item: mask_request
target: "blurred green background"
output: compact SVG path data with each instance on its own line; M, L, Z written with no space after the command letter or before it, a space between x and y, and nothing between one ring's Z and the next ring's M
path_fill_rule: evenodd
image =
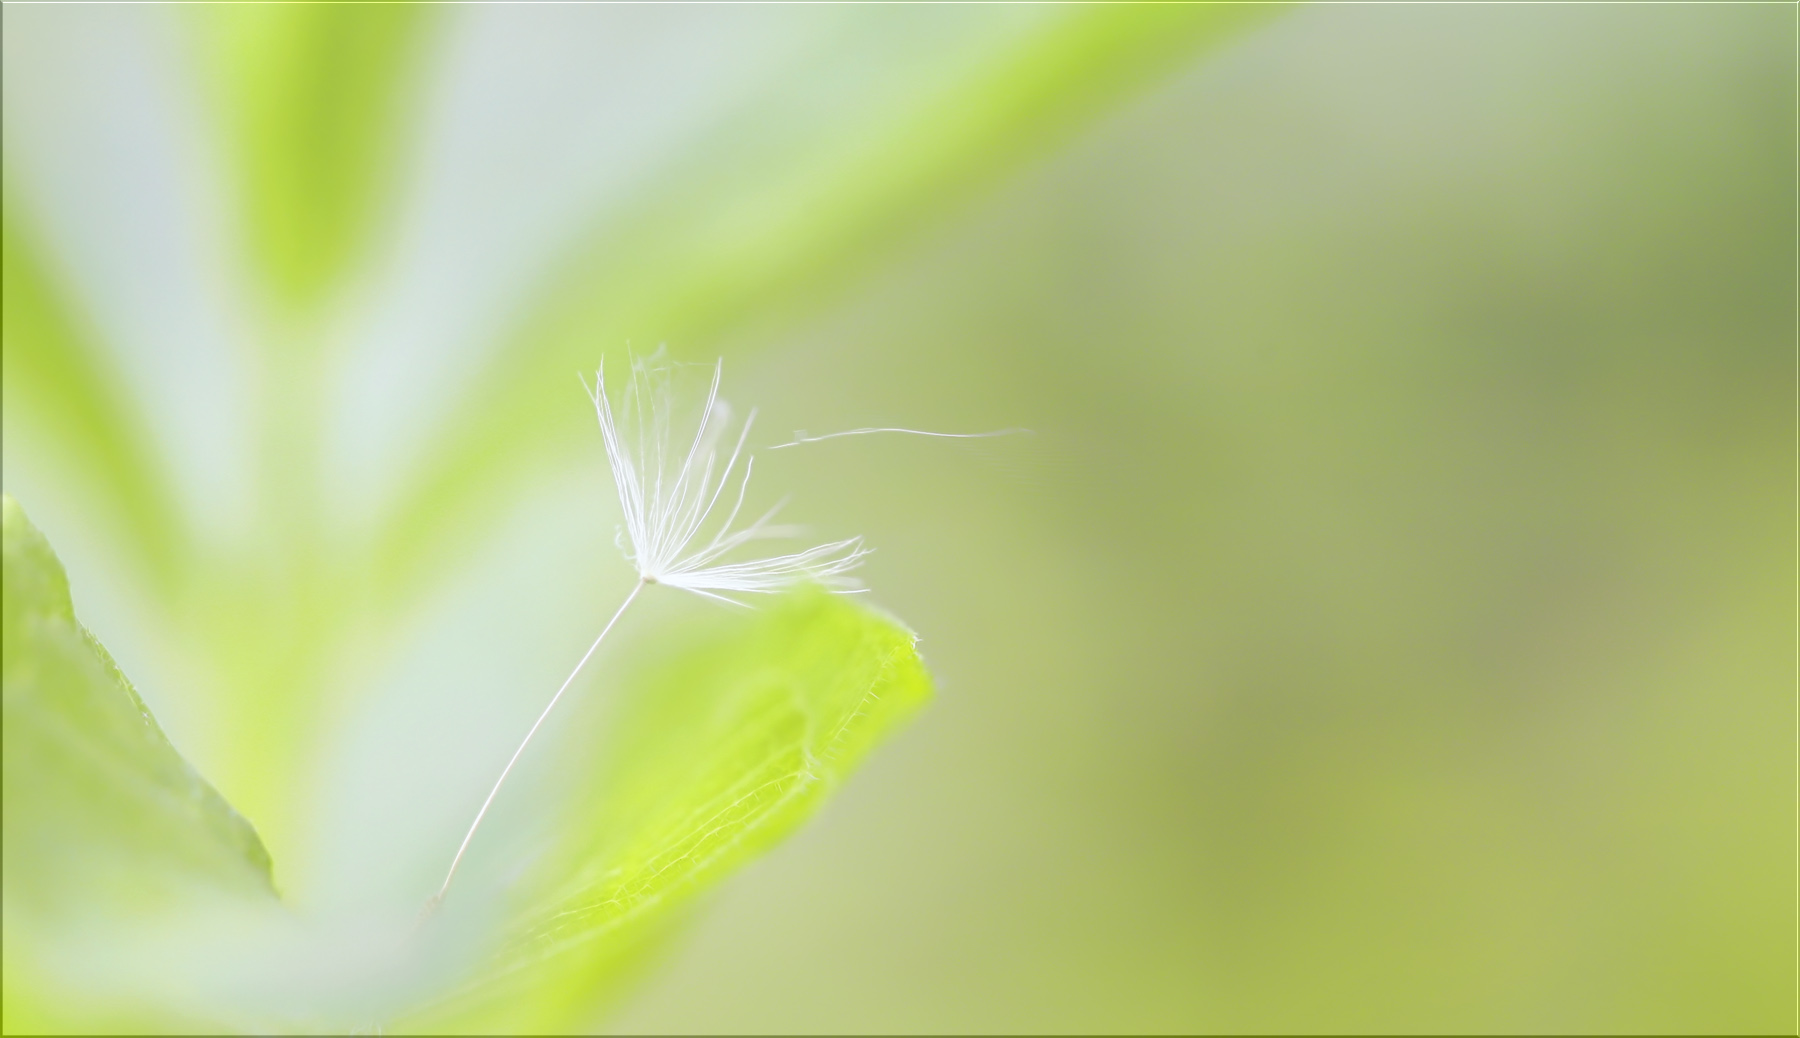
M417 906L514 741L633 578L612 545L618 513L577 371L663 342L681 360L726 359L726 396L762 408L757 441L875 424L962 431L1025 426L1031 435L967 442L861 436L759 456L758 480L824 535L866 534L872 598L918 630L940 697L797 837L721 890L611 1025L625 1031L1239 1030L1792 1031L1796 1021L1796 12L1791 6L851 7L5 7L5 481L61 552L81 611L187 756L259 827L291 901L350 913ZM645 631L696 606L667 600L634 619Z

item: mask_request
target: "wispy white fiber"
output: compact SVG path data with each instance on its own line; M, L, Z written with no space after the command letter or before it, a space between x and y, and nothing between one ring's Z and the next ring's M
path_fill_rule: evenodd
M795 536L796 528L771 524L781 503L740 529L736 527L754 467L744 450L756 414L753 409L732 437L731 408L718 394L723 362L715 363L709 388L691 436L676 421L675 367L658 352L647 359L634 358L616 410L601 367L590 390L625 521L626 553L644 583L664 584L730 602L729 594L773 592L808 580L839 590L853 590L856 584L845 576L869 553L859 537L821 544L801 551L741 561L723 561L730 553L758 540ZM723 501L730 503L722 521L711 521Z
M893 427L873 427L848 430L813 436L807 435L804 430L795 430L793 441L773 446L771 450L784 448L843 437L882 433L894 433L943 438L976 439L1030 433L1028 428L1010 428L978 433L948 433Z

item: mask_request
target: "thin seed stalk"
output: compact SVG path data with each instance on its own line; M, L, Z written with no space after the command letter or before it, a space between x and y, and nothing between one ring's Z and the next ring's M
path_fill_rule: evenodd
M641 577L534 723L499 776L475 817L456 854L440 889L427 901L422 916L430 916L443 901L460 864L476 832L506 779L539 729L591 658L602 642L649 582Z

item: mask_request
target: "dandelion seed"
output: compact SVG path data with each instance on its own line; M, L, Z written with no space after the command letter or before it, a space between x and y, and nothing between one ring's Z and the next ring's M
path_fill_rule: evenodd
M440 889L428 900L421 918L430 915L444 898L463 857L497 793L533 737L614 626L647 585L662 584L738 606L746 604L731 595L774 592L810 581L841 592L859 590L848 575L868 553L860 537L828 542L798 552L727 562L734 552L756 541L797 535L797 528L772 524L780 503L746 526L736 527L751 477L754 459L743 452L756 412L749 412L722 467L718 461L731 424L731 407L718 396L723 361L717 362L691 439L677 430L676 367L658 351L648 359L632 358L631 377L616 413L607 392L603 365L590 392L624 517L625 554L640 578L532 726L491 789L460 846ZM711 522L722 498L733 502L721 522Z
M676 439L671 420L675 405L672 367L654 356L648 361L634 360L618 413L614 413L602 369L591 392L625 520L630 560L644 583L659 583L734 602L726 594L771 592L809 580L843 591L856 586L844 576L868 554L859 537L831 542L797 552L738 562L720 562L729 553L756 540L795 535L794 528L771 525L781 503L742 529L734 529L752 475L753 459L744 455L744 447L755 418L754 411L744 420L722 469L718 461L731 426L731 408L717 396L723 363L716 364L692 440ZM709 540L700 536L721 500L731 497L731 509Z

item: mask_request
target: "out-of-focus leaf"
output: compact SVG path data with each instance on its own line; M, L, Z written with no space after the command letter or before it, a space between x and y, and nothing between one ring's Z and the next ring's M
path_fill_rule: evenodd
M11 495L0 498L4 530L4 897L6 1030L127 1025L130 1011L80 987L83 977L70 977L68 946L132 921L178 917L186 906L236 898L271 904L274 896L269 859L254 830L176 752L105 650L75 619L64 569Z
M885 248L1004 172L1063 138L1127 94L1269 10L1256 7L1099 5L1073 8L1014 36L946 81L887 92L899 96L825 117L818 111L820 84L855 78L828 62L747 101L738 115L655 180L623 217L603 227L519 325L484 377L475 380L444 438L416 469L388 519L374 559L389 593L404 594L479 535L510 497L503 489L572 445L591 446L575 436L578 407L561 405L574 372L591 366L603 350L668 341L703 351L727 332L818 301Z
M192 11L238 177L239 203L250 245L278 301L298 308L317 301L364 241L397 153L405 92L432 4L208 4Z
M891 620L841 597L813 591L796 594L697 640L689 636L621 685L629 696L606 724L593 712L576 712L562 735L560 759L571 761L573 789L550 850L514 890L511 934L500 951L467 986L406 1025L459 1030L525 1032L570 1029L591 1023L594 1014L684 902L778 841L808 817L867 751L930 697L930 680L914 648L914 636Z
M76 489L85 509L122 550L122 557L164 590L176 577L185 553L184 530L143 423L85 328L62 299L17 222L15 206L8 202L0 239L3 243L3 310L0 314L0 383L3 387L3 434L8 468L21 455L40 465L55 466L66 486Z

